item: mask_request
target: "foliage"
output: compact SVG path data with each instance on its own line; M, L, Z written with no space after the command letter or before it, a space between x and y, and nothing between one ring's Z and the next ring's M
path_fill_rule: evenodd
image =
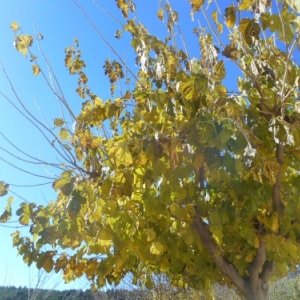
M77 117L74 132L70 131L64 118L55 119L54 124L59 131L57 139L74 159L72 168L66 167L59 178L52 183L58 198L45 207L23 202L17 212L21 224L30 226L31 237L24 237L17 231L13 236L13 243L29 266L33 263L49 272L62 270L66 282L85 275L96 289L109 283L118 285L127 273L133 274L133 283L152 287L152 274L166 274L175 286L203 289L209 293L214 283L236 287L248 299L264 299L267 295L267 286L271 277L283 277L299 263L300 224L299 219L300 196L299 191L300 180L299 171L300 154L299 107L300 69L294 55L299 53L300 10L297 0L267 1L244 0L228 6L223 13L215 0L216 10L209 16L202 0L190 0L193 18L201 13L208 21L208 28L194 28L195 41L199 43L200 58L191 58L186 50L178 47L176 41L176 29L179 14L173 10L169 2L158 11L158 21L165 21L168 31L164 42L152 35L135 17L135 6L131 0L115 0L127 22L121 32L130 34L139 69L135 75L122 60L105 60L104 70L111 83L111 93L115 93L116 83L133 80L136 85L112 100L105 101L90 91L78 41L66 49L65 64L70 74L78 76L77 94L84 100L81 112ZM11 26L15 33L16 49L26 56L30 52L34 76L42 71L30 48L34 37L18 33L19 25L13 22ZM226 80L236 79L238 90L232 92L226 85ZM230 36L222 33L226 28Z

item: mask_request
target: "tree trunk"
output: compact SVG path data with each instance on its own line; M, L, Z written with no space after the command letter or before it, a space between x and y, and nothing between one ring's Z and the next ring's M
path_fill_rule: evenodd
M274 268L274 264L272 261L268 261L266 255L266 247L265 242L262 236L259 236L259 245L254 259L248 268L249 275L245 277L240 276L236 268L227 260L219 254L217 245L211 237L211 233L205 224L202 222L201 215L196 208L193 226L193 228L197 231L201 238L204 246L210 254L213 261L220 270L231 279L232 283L237 287L241 294L245 296L247 300L266 300L268 297L268 283L273 272Z
M257 281L258 282L251 282L249 281L245 282L245 284L244 295L247 300L264 300L268 299L268 285L267 283L263 283L259 278Z

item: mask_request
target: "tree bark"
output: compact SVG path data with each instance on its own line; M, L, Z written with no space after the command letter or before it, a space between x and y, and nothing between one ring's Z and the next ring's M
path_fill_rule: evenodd
M248 300L264 300L268 298L268 283L274 269L273 263L266 260L266 250L265 243L262 237L259 240L259 246L254 260L250 265L248 270L249 276L245 277L240 276L234 266L222 256L217 246L212 237L211 233L207 227L207 225L203 223L201 216L196 206L195 209L195 214L193 223L193 227L201 238L204 246L210 254L212 259L217 267L227 276L230 278L233 283L246 298Z
M276 181L274 185L273 186L273 201L275 210L279 213L281 217L284 213L284 206L281 199L281 193L282 179L282 175L284 160L284 148L282 144L277 144L276 149L276 159L279 165L278 173L277 173L276 177Z

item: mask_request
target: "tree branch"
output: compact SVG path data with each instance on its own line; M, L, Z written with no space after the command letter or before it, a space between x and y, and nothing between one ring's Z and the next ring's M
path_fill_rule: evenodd
M277 163L279 164L279 168L276 177L276 181L274 185L273 186L273 195L272 193L274 207L277 212L278 212L280 216L282 216L284 212L284 206L282 202L280 193L281 193L282 178L282 174L284 161L283 153L284 155L284 148L282 144L277 144L276 149L276 155Z
M259 240L259 247L256 254L254 261L250 264L249 271L250 281L255 282L259 277L259 275L266 261L266 249L264 240L260 237Z
M202 221L201 215L196 206L194 220L192 226L200 236L202 240L204 246L210 254L213 260L216 265L223 273L229 277L242 293L246 293L245 287L245 283L244 279L240 276L235 268L225 259L222 256L211 236L210 231L206 227L206 226Z
M268 282L274 270L274 263L269 261L265 261L265 265L264 263L263 268L261 275L260 274L260 278L263 282L264 283Z

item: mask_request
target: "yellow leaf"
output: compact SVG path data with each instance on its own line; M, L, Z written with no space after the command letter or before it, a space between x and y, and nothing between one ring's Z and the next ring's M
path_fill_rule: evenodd
M85 270L85 274L86 274L88 278L90 278L94 275L97 270L98 264L96 260L89 260L87 263L86 269Z
M193 12L194 11L199 11L203 4L204 4L205 0L189 0L191 3Z
M279 217L277 212L275 212L270 219L271 228L273 232L277 232L279 228Z
M218 237L214 234L212 236L215 241L217 245L220 245L220 241Z
M248 19L249 18L244 18L246 19L241 20L239 25L240 31L245 41L248 45L252 45L254 41L254 40L259 38L260 31L260 27L257 21Z
M218 78L216 79L220 80L224 79L226 75L226 71L224 65L224 61L222 60L220 61L215 65L214 70L214 75Z
M10 29L11 27L13 31L16 32L19 30L19 26L17 22L15 21L13 21L10 26Z
M75 269L74 272L76 276L77 277L81 277L83 274L85 270L85 263L81 262L77 264Z
M3 223L7 221L11 218L12 213L11 212L11 205L13 201L14 198L13 197L9 197L7 203L7 205L4 211L0 216L0 223Z
M70 135L68 130L64 128L61 128L59 132L59 137L60 135L61 140L63 140L63 141L68 139Z
M51 255L47 255L47 257L45 259L43 266L44 270L48 273L50 273L52 271L54 263L53 259Z
M6 195L8 193L9 185L5 183L2 181L0 183L0 197Z
M156 232L151 228L147 229L145 229L145 232L147 236L147 240L148 242L153 241L156 237Z
M254 246L255 248L259 248L259 243L260 245L258 237L256 236L255 235Z
M15 38L15 46L18 51L22 53L25 57L27 56L28 48L28 47L32 45L33 40L32 36L26 35L21 35Z
M222 34L223 32L223 24L221 23L219 23L217 27L218 32Z
M39 74L41 70L40 69L37 65L33 65L32 67L33 71L33 74L36 76Z
M236 19L236 7L232 4L230 7L226 8L225 13L226 23L229 28L232 28L234 26Z
M128 166L132 164L133 163L133 159L131 154L128 148L127 142L121 139L119 140L114 142L112 147L109 149L108 150L109 155L112 155L115 160L117 166L123 165Z
M220 24L219 23L218 18L218 12L216 9L214 12L213 10L212 17L212 18L216 25Z
M30 62L31 62L37 59L37 56L31 54L30 58Z
M20 35L19 37L22 43L24 43L24 45L28 47L32 45L33 39L33 37L28 35Z
M128 17L128 5L127 5L125 0L116 0L118 8L120 8L125 19L126 18Z
M252 7L253 3L253 0L243 0L242 3L241 2L238 8L240 10L247 10Z
M160 9L157 14L157 15L161 22L162 21L163 21L164 14L164 10L162 9Z
M58 273L61 269L64 270L67 264L67 261L66 256L67 255L63 254L56 260L54 271L55 270L56 273Z
M286 1L290 7L298 13L300 13L300 4L299 0L288 0Z
M246 262L251 263L253 260L253 254L251 253L247 255L245 259Z
M81 147L79 146L78 145L75 149L76 157L80 162L84 157L84 153Z
M151 253L155 255L160 255L164 252L164 248L163 244L158 241L156 242L154 242L151 247L150 250Z

